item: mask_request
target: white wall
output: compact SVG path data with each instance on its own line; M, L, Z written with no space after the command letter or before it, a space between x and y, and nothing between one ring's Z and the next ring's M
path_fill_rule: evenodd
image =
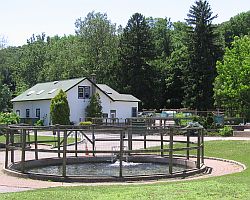
M79 122L84 120L85 116L85 110L87 106L89 103L90 99L78 99L78 86L91 86L91 84L88 80L84 80L72 88L68 91L67 92L67 97L70 109L70 121L76 123L74 124L78 124ZM38 100L36 101L35 101L13 102L13 111L16 112L16 110L20 110L20 117L22 118L26 118L26 109L30 109L30 118L36 118L36 109L40 108L40 119L44 119L44 125L50 125L50 106L51 100Z
M102 112L108 114L108 118L110 118L110 110L116 110L116 118L120 118L124 119L132 117L132 107L137 107L137 113L138 111L138 102L133 102L117 101L113 101L102 92L98 89L95 91L99 93L102 107Z
M108 117L110 117L110 113L111 107L110 108L112 101L110 98L97 88L96 91L98 94L99 94L102 107L102 111L103 113L107 113L108 115Z
M67 97L70 109L70 121L76 123L74 124L78 124L80 121L84 121L85 117L85 110L87 106L89 103L90 99L78 99L78 86L90 86L91 88L91 82L90 82L86 79L84 80L72 88L67 92ZM90 88L90 92L91 94L91 90Z
M20 110L20 118L26 118L26 109L29 109L30 111L30 118L36 118L36 109L40 109L40 119L43 119L44 121L44 125L49 125L50 121L50 100L41 100L39 101L31 101L17 102L13 102L13 112L17 113L15 112L18 110Z
M122 119L131 118L132 116L132 107L137 107L137 113L138 111L138 102L128 102L118 101L114 101L116 102L112 102L110 108L111 106L111 110L116 110L116 117L119 118L124 118Z
M86 79L76 85L67 92L67 97L70 109L70 121L77 124L81 121L85 121L85 109L89 103L90 99L78 99L78 86L91 86L91 82ZM50 125L50 104L51 100L41 100L37 101L31 101L17 102L13 102L13 111L20 110L20 118L26 118L26 109L30 109L30 118L36 118L36 109L40 108L40 118L45 120L43 125ZM138 111L138 102L127 102L117 101L113 102L110 98L97 88L96 90L99 94L101 99L102 109L102 113L107 113L110 119L110 110L116 110L116 118L120 118L124 119L132 117L132 107L137 107ZM91 88L90 91L91 93Z

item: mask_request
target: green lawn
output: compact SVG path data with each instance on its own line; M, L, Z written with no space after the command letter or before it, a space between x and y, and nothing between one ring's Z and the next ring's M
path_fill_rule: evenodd
M84 199L89 200L93 199L98 200L114 200L121 199L130 200L143 199L147 200L184 199L182 200L193 199L213 199L211 200L223 199L227 200L234 199L250 199L250 169L248 169L243 172L224 176L198 180L166 183L159 183L143 185L113 186L108 186L62 187L47 189L41 189L39 190L16 193L0 194L0 200L27 199L51 199L55 200L72 199ZM212 141L205 143L206 147L206 156L218 157L235 160L244 163L248 168L250 165L250 141Z
M40 141L44 141L48 140L47 141L55 140L58 139L53 137L55 136L38 136L38 140ZM0 138L0 143L5 143L6 141L6 139L4 135L1 135ZM75 139L70 137L67 139L67 143L70 144L75 142ZM58 144L56 143L55 145L55 142L43 142L41 143L50 145L54 146ZM34 136L32 135L30 135L30 141L34 141ZM80 139L77 140L80 141ZM17 139L18 141L18 138Z

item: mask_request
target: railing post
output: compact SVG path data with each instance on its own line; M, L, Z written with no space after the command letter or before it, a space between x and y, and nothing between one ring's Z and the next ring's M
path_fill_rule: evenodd
M26 151L25 153L26 143L26 131L25 129L21 129L21 132L22 136L21 134L22 138L22 146L21 161L21 172L24 173L25 169L25 155Z
M161 155L163 158L164 154L163 150L164 148L163 135L163 129L161 128L160 134L160 138L161 142L160 140L161 144Z
M15 158L14 153L14 147L13 149L15 141L14 140L14 133L11 128L8 129L10 136L9 134L10 139L11 147L12 145L10 152L11 150L11 163L14 163L14 156Z
M196 165L197 163L197 168L200 169L200 156L201 146L200 133L200 129L198 129L198 134L197 138L198 136L197 140L198 138L197 145L198 148L197 149L197 161Z
M170 135L169 150L169 174L172 174L173 172L173 129L174 128L170 127Z
M6 143L5 148L6 146L6 150L5 154L6 152L5 157L5 167L7 170L8 166L8 159L9 155L8 157L9 153L9 130L11 129L7 128L6 131L7 129L6 134Z
M66 177L66 171L67 159L66 155L67 157L67 130L64 130L64 135L63 140L64 138L63 145L63 165L62 176L65 177Z
M201 146L202 144L201 151L201 161L203 165L204 163L204 130L202 127L201 132Z
M125 129L125 133L126 131L128 135L128 150L132 150L133 146L132 141L132 136L133 138L132 133L132 132L130 127L126 127Z
M95 128L93 124L92 126L92 146L93 156L95 156L95 129L93 128Z
M59 125L54 125L56 126L57 134L57 142L58 154L58 158L62 157L61 156L60 151L60 129Z
M190 143L190 132L187 128L187 148L188 148L186 152L186 159L189 160L190 156L189 157L190 153L190 149L189 151Z
M38 141L37 133L37 129L35 129L34 132L35 148L35 159L38 160L38 142L37 139Z
M119 169L119 178L122 178L123 176L123 172L122 174L123 168L122 163L123 157L124 143L123 139L124 133L122 130L120 133L120 147L119 160L120 164Z
M78 145L77 134L77 130L75 130L75 157L79 156L77 155Z
M147 137L146 139L147 135L146 137L147 133L147 128L144 134L144 149L148 148L147 147Z

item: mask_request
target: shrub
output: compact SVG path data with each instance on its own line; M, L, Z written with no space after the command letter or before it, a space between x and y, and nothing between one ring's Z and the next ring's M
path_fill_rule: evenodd
M53 124L68 125L70 124L70 120L69 118L70 114L70 110L67 99L67 94L62 90L60 90L58 94L51 100L50 112L52 121Z
M36 121L34 125L37 126L44 126L44 121L43 120L39 120L37 121Z
M86 110L86 117L89 118L97 118L102 117L102 108L99 94L97 93L93 95L92 95L89 105L87 106L85 112Z
M20 118L17 114L12 112L13 113L0 113L0 124L5 124L9 125L10 124L16 124L20 122Z
M226 137L228 136L232 136L233 134L233 130L231 126L223 126L225 127L219 130L219 135Z
M92 125L92 122L90 121L83 121L85 122L80 122L79 125L81 126L85 126Z
M221 125L215 123L213 114L211 113L209 113L206 117L202 116L195 116L193 120L196 122L200 122L198 123L200 124L206 129L216 129L221 127Z
M207 129L211 129L215 128L214 118L212 113L209 113L205 119L204 122L204 127Z
M189 113L184 113L180 112L182 113L178 113L175 115L175 119L174 119L176 124L182 126L186 126L190 123L195 121L196 122L200 122L196 119L200 118L198 116L194 116Z

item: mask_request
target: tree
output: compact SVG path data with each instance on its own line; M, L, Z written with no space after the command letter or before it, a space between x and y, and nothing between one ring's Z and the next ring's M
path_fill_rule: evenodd
M172 46L172 41L171 37L172 33L172 24L169 18L154 18L150 17L152 18L146 19L149 24L152 35L152 42L155 48L154 49L155 53L154 51L155 56L153 60L151 60L148 62L152 69L152 74L153 79L151 80L151 84L153 84L153 93L151 97L151 99L154 103L154 107L150 107L153 108L160 109L164 107L166 107L166 100L169 96L168 95L168 91L166 83L166 77L168 77L168 62L169 56L170 56L173 49Z
M15 77L17 77L15 73L16 65L18 65L19 61L15 58L17 57L17 52L19 48L13 47L8 47L1 50L0 51L0 82L4 85L8 86L8 87L12 94L13 93L17 90L16 89Z
M84 58L81 54L80 47L80 39L76 36L71 35L67 36L59 37L60 36L49 37L47 41L47 46L46 59L44 63L44 67L41 75L42 79L46 81L61 80L79 77L87 76L88 72L85 66Z
M10 89L12 85L12 81L10 71L9 66L6 65L7 55L7 51L5 47L6 43L6 41L3 36L1 39L0 37L0 112L5 112L10 110L11 106L11 102L10 101L12 96Z
M187 24L182 22L176 22L172 24L173 28L171 32L171 35L172 51L170 55L167 59L167 63L165 80L166 88L166 107L169 108L181 108L182 106L183 99L184 95L183 86L184 88L183 75L183 69L187 68L188 62L188 50L185 41L187 37L186 28L187 30Z
M227 48L224 56L222 61L217 61L217 69L218 75L215 80L214 86L215 98L215 102L216 106L226 109L230 111L237 110L239 114L243 114L249 121L250 119L250 105L249 101L250 97L250 53L249 48L250 50L250 36L245 36L241 38L235 36L235 38L231 49Z
M24 45L21 50L20 57L20 64L19 68L17 68L19 75L20 78L22 78L21 82L23 82L29 86L27 87L30 87L34 85L40 81L42 81L41 74L43 70L44 66L46 50L47 43L46 42L46 36L43 32L41 35L36 35L38 36L32 35L32 37L31 38L27 40L27 45Z
M106 14L96 13L91 11L84 20L80 18L76 20L75 24L76 28L76 33L80 40L81 50L81 54L85 62L85 66L88 70L90 74L94 72L97 74L97 78L98 82L103 83L109 83L113 75L113 68L117 61L117 55L118 39L116 35L116 25L111 23L108 19Z
M120 40L119 49L119 67L117 75L117 79L120 91L123 92L132 94L139 98L143 103L144 108L154 108L154 102L151 100L154 95L154 84L153 80L154 76L153 68L149 65L149 61L151 61L154 57L154 46L152 42L152 37L149 25L148 25L144 16L136 12L129 20L127 25L124 30Z
M213 19L218 15L212 16L211 8L207 1L197 0L194 5L190 8L188 16L187 22L189 26L188 33L188 39L189 63L184 71L184 84L185 82L184 91L185 94L183 103L185 107L194 108L200 110L205 110L213 108L213 85L214 79L216 75L216 62L219 56L218 53L219 49L216 43L217 36L215 35L214 28L215 28L212 23Z
M51 100L50 111L51 119L53 124L68 125L70 124L70 110L67 99L67 93L62 90L60 90L58 94Z
M250 11L246 12L244 12L237 15L233 17L228 21L227 22L223 22L219 27L224 37L226 47L231 47L231 43L234 41L234 37L237 36L242 36L250 34L250 25L249 27L250 21Z
M173 25L169 18L154 18L150 17L152 18L147 19L148 23L149 23L152 34L152 38L155 48L155 53L157 58L160 59L158 58L166 59L171 54L172 50L172 42L171 37Z
M11 106L10 104L12 103L10 103L11 97L11 93L7 85L3 85L0 80L0 112L5 112L10 110Z
M7 40L4 36L0 35L0 50L5 48L7 44Z
M93 95L92 95L89 105L87 106L85 112L86 110L86 117L89 118L95 118L102 117L102 108L99 94L97 93Z

